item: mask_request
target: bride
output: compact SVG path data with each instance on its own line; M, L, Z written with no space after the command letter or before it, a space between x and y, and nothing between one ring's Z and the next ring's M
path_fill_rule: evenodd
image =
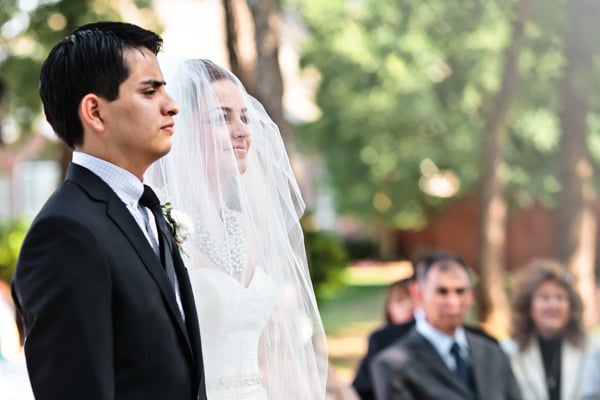
M210 61L201 59L179 59L163 56L160 60L168 91L179 103L180 108L171 152L152 166L145 179L172 208L171 217L182 226L187 214L192 234L181 245L193 287L199 319L205 366L206 386L209 400L237 400L324 399L327 368L326 342L309 275L299 218L304 210L304 204L278 129L260 104L246 92L237 78L228 71Z

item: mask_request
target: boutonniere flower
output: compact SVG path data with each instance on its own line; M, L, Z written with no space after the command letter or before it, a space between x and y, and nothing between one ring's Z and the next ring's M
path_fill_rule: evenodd
M187 255L182 246L183 243L193 235L194 231L193 221L187 214L181 211L174 209L169 201L161 205L163 212L169 227L169 229L179 247L180 252Z

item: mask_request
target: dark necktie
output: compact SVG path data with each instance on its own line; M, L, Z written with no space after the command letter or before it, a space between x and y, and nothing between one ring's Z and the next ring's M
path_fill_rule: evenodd
M169 238L165 238L163 234L165 227L166 229L165 222L159 200L154 192L148 185L144 185L144 191L139 201L139 204L148 208L152 211L157 225L157 229L160 239L160 258L169 279L174 289L176 288L175 281L176 277L171 254L168 247L170 245L165 241Z
M450 352L453 357L455 361L456 367L455 372L459 378L467 387L471 388L469 376L469 367L467 362L463 358L460 353L460 349L457 343L455 341L451 347Z
M165 271L174 291L179 310L184 321L185 319L185 313L181 302L178 283L174 266L173 256L171 246L172 242L172 238L168 236L164 233L169 231L162 210L159 199L154 192L149 186L144 185L144 191L139 201L141 205L149 208L154 216L157 225L157 229L160 240L160 259Z

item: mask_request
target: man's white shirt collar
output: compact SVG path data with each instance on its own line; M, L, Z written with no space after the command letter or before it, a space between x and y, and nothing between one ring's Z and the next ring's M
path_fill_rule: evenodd
M89 170L95 174L107 184L127 206L134 208L138 206L138 202L143 193L144 189L143 183L134 175L128 171L109 162L79 151L74 151L72 155L72 162Z
M434 328L426 319L425 313L420 312L415 313L416 327L417 332L421 334L425 339L429 341L441 357L446 363L450 369L455 369L455 362L453 357L450 353L450 348L455 341L459 346L461 355L465 361L469 359L468 343L466 337L465 331L462 326L458 327L454 334L455 335L449 335Z

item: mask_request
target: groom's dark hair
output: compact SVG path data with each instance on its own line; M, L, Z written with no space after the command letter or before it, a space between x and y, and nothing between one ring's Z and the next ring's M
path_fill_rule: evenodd
M85 95L92 93L111 101L118 98L120 85L129 77L129 70L123 55L125 49L144 47L157 54L162 45L162 38L155 33L129 23L113 22L98 22L79 27L51 50L41 69L39 90L46 118L56 133L71 149L83 143L83 126L78 114L79 103Z

